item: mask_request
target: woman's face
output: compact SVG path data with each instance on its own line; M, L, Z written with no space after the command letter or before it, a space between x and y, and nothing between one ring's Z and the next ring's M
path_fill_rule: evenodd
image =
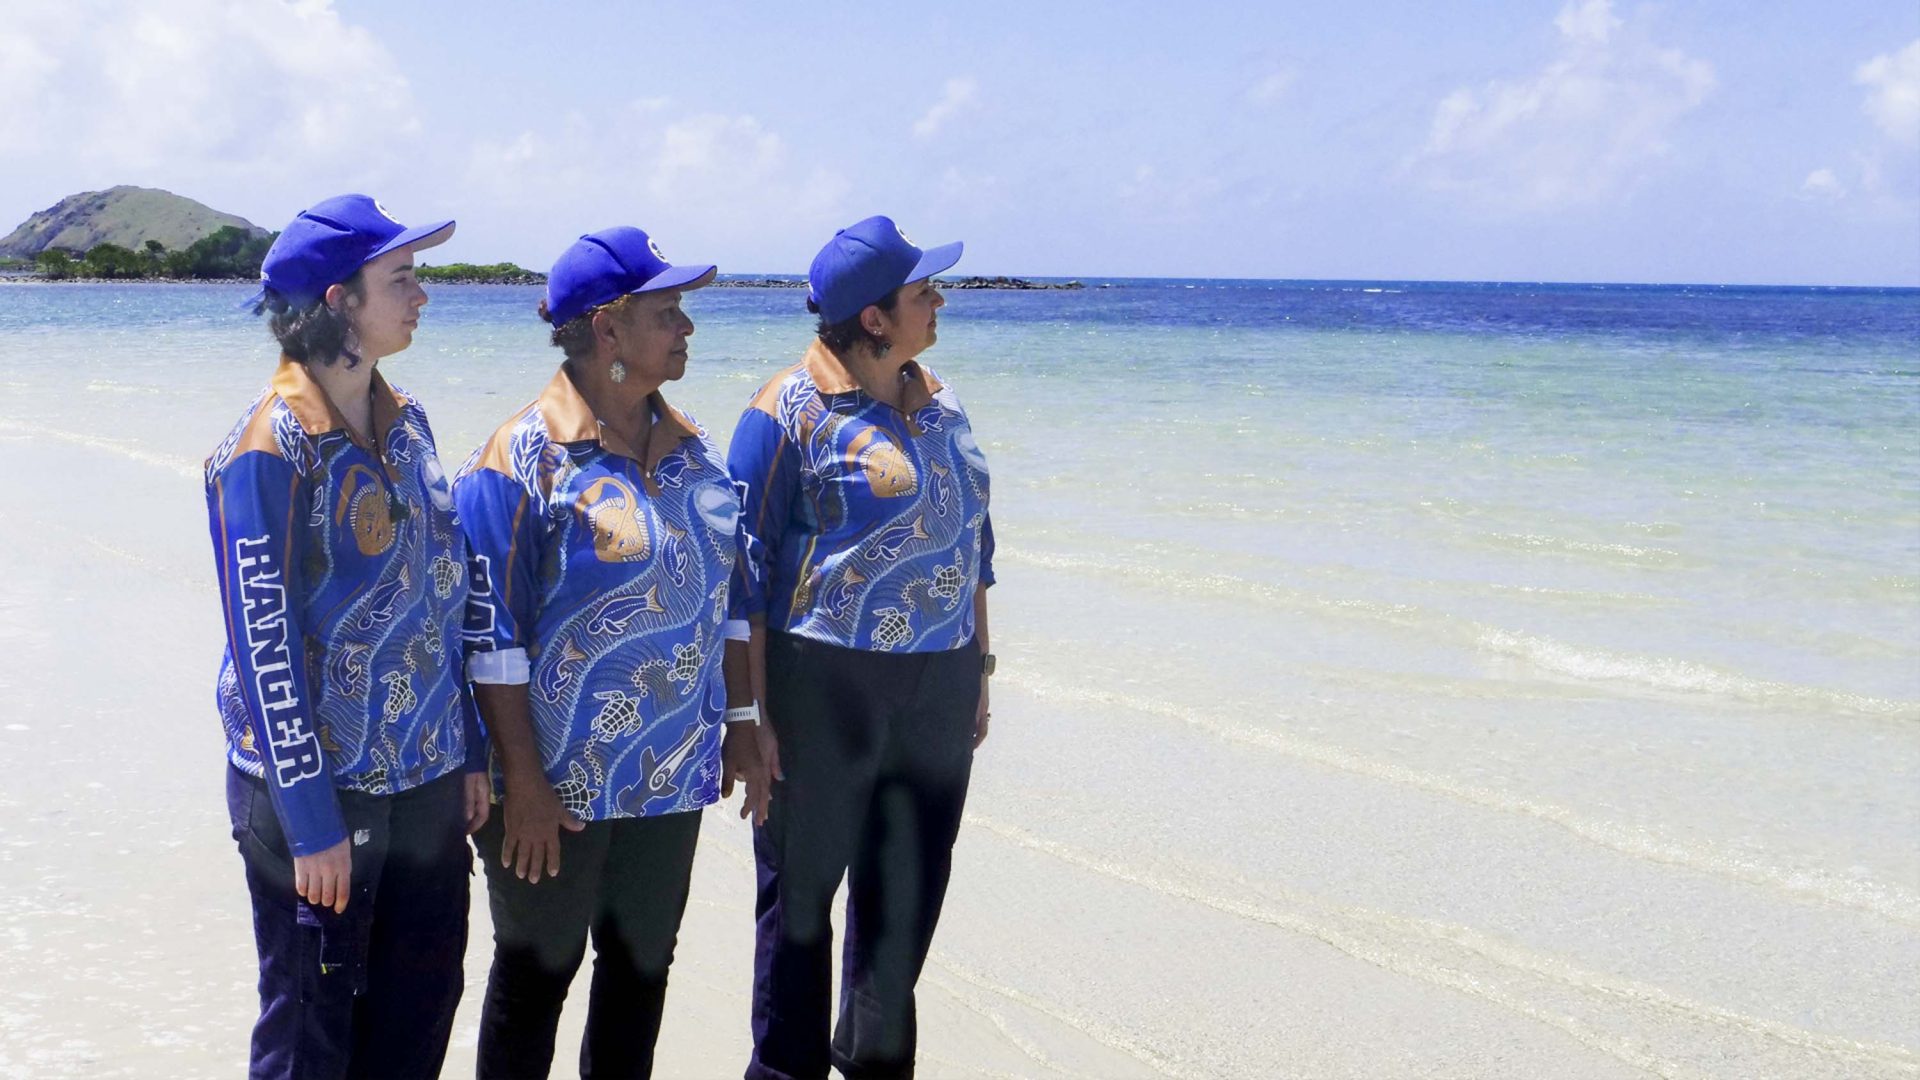
M419 310L429 299L415 276L412 251L402 248L379 257L362 267L362 295L356 300L350 297L342 299L348 306L348 317L355 329L363 358L375 359L396 353L408 347L418 323Z
M887 358L903 363L933 345L937 336L937 312L944 304L944 298L929 279L902 285L892 314L881 310L882 334L893 346Z
M681 307L682 291L675 289L638 294L625 305L616 328L616 354L641 381L640 386L655 386L681 378L685 372L688 356L688 339L695 330L694 324Z

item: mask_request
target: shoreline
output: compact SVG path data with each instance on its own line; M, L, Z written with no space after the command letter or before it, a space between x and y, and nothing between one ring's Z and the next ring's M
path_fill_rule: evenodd
M229 284L258 285L258 279L241 277L219 278L107 278L79 277L52 279L36 274L0 274L0 285L216 285ZM954 290L1075 291L1088 287L1075 278L1061 283L1002 276L935 279L940 287ZM804 278L751 277L747 278L717 278L708 287L794 289L808 286ZM488 276L467 278L435 278L423 282L429 284L535 286L544 284L544 277L537 280L520 280Z

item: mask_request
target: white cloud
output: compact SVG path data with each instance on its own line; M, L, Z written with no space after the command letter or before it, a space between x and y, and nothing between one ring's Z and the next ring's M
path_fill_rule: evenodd
M913 124L912 130L915 138L928 139L955 115L975 100L978 89L977 81L969 77L948 79L945 85L943 97Z
M1864 109L1883 133L1897 142L1908 143L1920 142L1920 38L1897 52L1879 55L1860 65L1855 72L1855 82L1868 88Z
M599 115L574 113L542 129L474 144L460 188L474 218L491 234L512 234L521 246L544 252L556 237L622 223L660 230L671 257L713 259L726 252L748 250L789 265L839 226L850 183L833 169L799 160L785 138L751 115L706 112L675 116L671 105L645 99ZM533 206L544 223L538 235L520 236ZM766 270L767 265L723 269Z
M1407 161L1406 169L1436 189L1458 192L1494 205L1536 210L1603 201L1635 185L1667 153L1678 123L1707 97L1716 82L1711 64L1655 43L1614 15L1610 0L1580 0L1564 7L1554 22L1561 37L1558 55L1534 76L1516 80L1492 80L1478 88L1458 88L1438 102L1425 146Z
M419 131L413 96L393 54L364 30L346 23L327 1L144 0L137 5L97 0L15 0L6 5L0 30L0 153L12 169L38 170L49 175L104 175L128 182L187 184L218 181L226 188L318 174L337 184L366 174L366 163Z
M1811 200L1832 201L1843 198L1846 194L1846 189L1831 168L1822 167L1811 172L1802 183L1800 195Z
M1270 73L1253 84L1246 93L1247 103L1257 106L1270 106L1276 104L1282 100L1297 80L1297 74L1290 70Z

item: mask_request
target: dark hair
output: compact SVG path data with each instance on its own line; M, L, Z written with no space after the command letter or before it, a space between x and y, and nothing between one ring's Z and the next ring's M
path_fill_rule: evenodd
M344 311L331 308L323 296L303 306L297 306L283 294L269 287L263 299L254 309L254 314L269 313L268 327L286 355L300 362L327 365L344 358L349 368L356 367L362 358L352 344L357 344L351 322ZM364 299L364 278L359 270L340 284L356 299Z
M850 351L856 343L865 342L877 355L884 356L890 349L892 344L879 335L867 331L860 321L860 312L837 323L828 323L816 302L808 298L806 307L810 314L821 315L816 330L819 340L836 354ZM901 289L897 287L871 303L890 315L895 310Z
M551 344L561 349L567 361L575 361L591 353L593 346L592 316L602 311L618 314L636 294L625 294L604 304L593 306L571 320L553 327L550 337ZM551 323L551 315L547 300L543 298L537 305L537 312L542 321Z

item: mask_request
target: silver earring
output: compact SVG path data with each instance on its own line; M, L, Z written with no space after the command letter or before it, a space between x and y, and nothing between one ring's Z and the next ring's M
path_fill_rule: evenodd
M627 376L627 369L623 362L616 359L611 364L608 370L609 378L616 384L624 382Z

